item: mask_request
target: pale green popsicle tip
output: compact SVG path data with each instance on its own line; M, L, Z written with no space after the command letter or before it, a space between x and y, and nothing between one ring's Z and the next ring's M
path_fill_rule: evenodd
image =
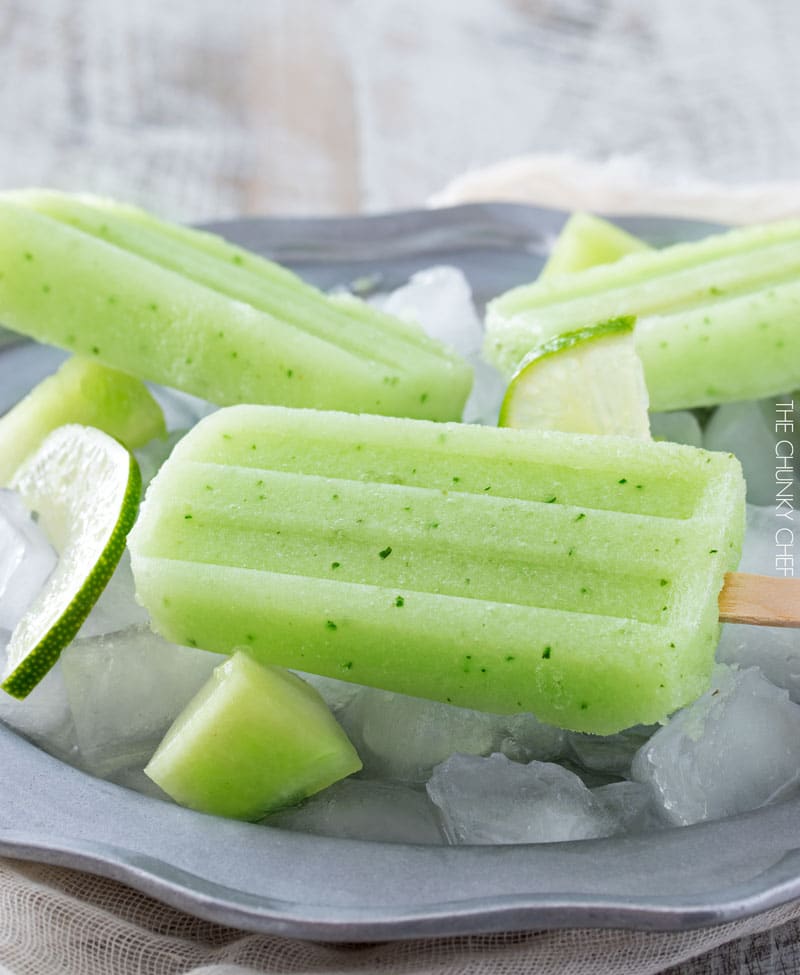
M215 669L213 675L174 722L144 772L178 803L202 812L251 821L258 820L270 812L296 803L362 768L357 753L316 690L289 671L257 662L241 650Z
M585 212L576 212L569 217L561 231L539 276L540 281L555 277L560 274L573 272L596 266L612 263L626 255L652 249L645 242L605 219Z

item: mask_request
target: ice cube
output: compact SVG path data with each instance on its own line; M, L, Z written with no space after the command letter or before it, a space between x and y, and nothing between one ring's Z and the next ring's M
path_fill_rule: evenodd
M714 673L712 688L693 704L676 713L635 756L632 769L634 779L650 786L657 802L670 822L682 825L734 815L760 806L795 777L800 769L800 706L792 703L787 692L770 684L756 667L740 670L719 664Z
M630 781L621 781L593 789L593 795L604 804L616 822L615 834L638 833L663 828L667 825L666 821L660 816L650 788L642 783Z
M323 698L331 711L338 716L346 707L362 690L362 685L343 681L323 676L296 671L298 676L317 690Z
M137 626L103 636L77 640L62 654L62 665L67 697L72 711L82 766L93 774L103 777L133 766L145 764L174 719L199 689L223 657L203 651L171 644L154 634L146 626Z
M568 748L576 762L582 769L625 777L629 775L632 761L636 753L655 731L656 726L639 726L608 736L601 736L574 732L568 734Z
M800 704L800 629L724 624L716 658L718 662L743 667L757 667L768 680L777 687L787 690L792 701Z
M284 810L265 819L265 825L319 835L379 842L406 843L427 845L440 844L442 840L435 809L426 794L401 784L351 779L344 779L312 797L300 806Z
M717 650L717 660L722 663L737 664L743 667L758 666L770 682L789 691L792 700L800 704L800 631L790 628L773 628L725 624ZM776 534L783 528L792 528L794 522L782 516L783 508L773 504L765 506L747 505L747 528L739 571L768 575L782 575L775 560L780 551L776 543Z
M748 504L746 511L747 525L739 571L760 574L783 576L782 563L778 563L776 557L784 551L779 547L783 534L780 529L792 529L794 522L793 518L787 517L787 510L773 502L771 505L759 506Z
M539 721L535 716L529 713L520 713L508 716L503 720L504 732L500 747L501 753L514 761L526 763L532 760L553 761L565 753L567 733L563 730Z
M464 408L463 419L464 423L480 423L486 425L497 425L501 404L507 388L507 379L492 366L475 356L468 359L473 368L474 376L473 386Z
M700 447L703 441L703 434L699 423L695 415L689 411L673 411L675 412L653 413L649 415L651 435L654 440L665 440Z
M496 425L500 407L507 384L506 378L481 356L484 333L482 321L475 308L469 283L461 270L450 266L436 266L421 271L413 275L407 284L388 294L373 295L369 302L400 318L421 325L429 335L457 350L474 368L474 381L471 393L465 405L463 416L464 422Z
M758 506L750 504L746 505L746 530L741 560L739 566L739 571L760 574L774 575L778 574L776 567L777 546L775 537L780 528L793 523L784 517L778 515L774 503L764 506Z
M449 266L435 266L415 273L406 285L381 298L377 303L386 312L404 320L414 322L422 326L428 334L455 349L467 358L474 358L480 351L483 340L483 326L473 303L471 288L464 274L457 268Z
M12 631L42 587L57 564L58 557L44 532L28 511L18 493L9 489L0 489L0 629Z
M100 636L137 626L147 625L149 618L147 612L135 599L135 587L128 550L126 548L114 573L78 633L78 639Z
M74 761L76 754L75 732L60 666L58 662L25 699L18 700L0 689L0 720L48 752L68 761ZM9 636L8 632L0 630L0 667L4 673L6 662L6 648Z
M152 384L148 384L151 393L161 407L164 414L166 427L169 432L184 430L193 426L205 416L216 410L217 406L194 395L169 387Z
M110 774L106 778L110 781L125 788L141 793L147 796L169 802L173 801L155 782L146 775L142 767L138 765L124 768Z
M486 758L473 756L455 755L436 768L427 785L428 795L439 808L446 837L452 844L490 844L543 843L593 838L611 835L619 825L607 804L596 797L575 774L558 765L534 761L526 765L513 762L499 753Z
M707 449L734 453L741 461L747 485L747 499L752 503L760 505L774 504L776 493L776 444L784 439L788 445L782 450L787 459L798 455L793 432L776 431L776 421L782 419L778 409L779 404L788 404L786 408L793 414L792 396L761 400L723 404L715 411L705 428L703 446ZM788 466L791 474L791 460L787 460Z
M186 428L177 428L163 438L155 438L133 452L140 469L143 491L148 485L167 458L178 441L188 432Z
M364 764L363 775L412 783L426 782L434 766L456 752L485 755L498 748L502 740L504 719L498 716L455 707L444 703L416 698L372 688L363 688L342 711L340 720Z

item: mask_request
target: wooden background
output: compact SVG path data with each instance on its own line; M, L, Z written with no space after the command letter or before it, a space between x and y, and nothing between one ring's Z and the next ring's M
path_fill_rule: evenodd
M800 0L127 0L0 0L0 187L43 184L115 194L154 207L169 216L192 220L245 213L319 213L385 209L419 204L460 171L522 152L561 150L600 161L618 153L637 155L660 180L691 176L736 181L793 178L800 170Z

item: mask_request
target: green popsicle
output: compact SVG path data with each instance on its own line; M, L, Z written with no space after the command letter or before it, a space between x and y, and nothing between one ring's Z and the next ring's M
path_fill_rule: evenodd
M180 443L151 486L130 544L137 591L159 631L173 641L225 652L242 645L264 661L493 712L533 711L543 721L601 734L660 719L701 693L708 681L718 634L717 599L725 571L736 567L743 530L744 485L736 459L672 444L494 428L262 407L233 407L206 418Z
M800 221L733 230L695 243L680 244L657 251L632 254L614 263L514 289L490 303L487 315L486 357L511 374L530 349L555 336L626 314L637 316L636 345L643 362L652 411L670 410L775 394L800 384L800 331L795 326L800 305Z
M219 404L248 402L311 406L446 420L459 418L471 384L471 369L460 357L429 338L420 330L360 304L351 313L347 303L329 298L277 265L197 231L170 227L134 209L40 190L0 195L0 321L17 331L83 354L137 376L176 387Z

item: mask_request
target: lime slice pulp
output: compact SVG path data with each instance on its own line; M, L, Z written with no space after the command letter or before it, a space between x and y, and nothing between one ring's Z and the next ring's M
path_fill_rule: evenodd
M525 358L510 382L500 411L499 426L556 430L575 433L621 435L649 439L648 398L642 366L633 343L634 317L621 317L589 327L559 335L537 347Z
M7 664L1 688L16 698L24 698L47 673L76 634L110 578L124 550L127 535L136 517L142 487L136 459L119 443L98 429L68 424L53 431L17 471L10 486L19 493L28 509L35 515L59 555L58 565L12 633L7 650Z

